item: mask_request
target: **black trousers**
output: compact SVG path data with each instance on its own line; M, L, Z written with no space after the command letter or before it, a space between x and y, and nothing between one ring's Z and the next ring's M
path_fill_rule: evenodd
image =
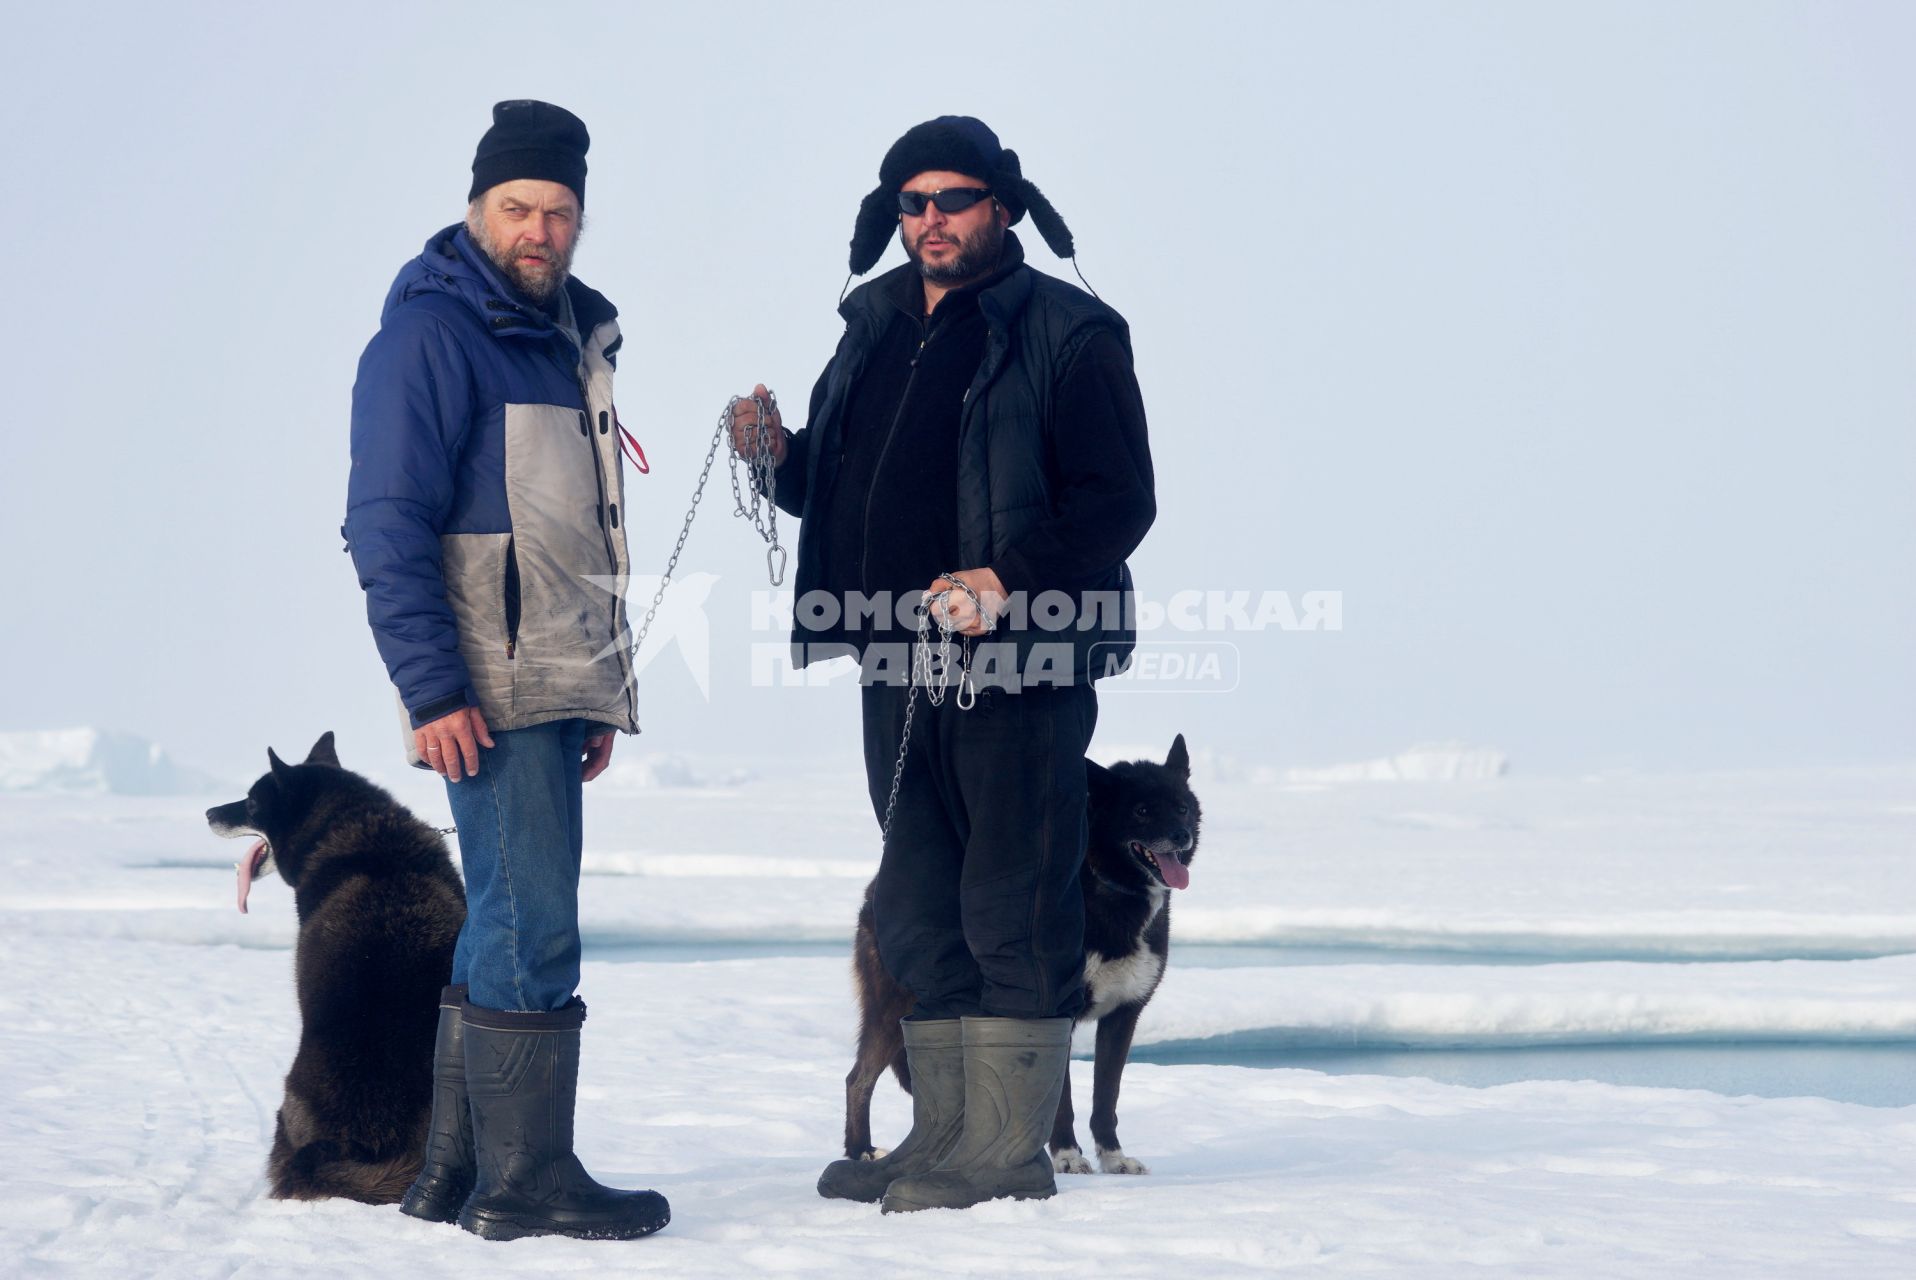
M982 692L971 710L959 709L953 695L934 708L920 691L891 833L880 864L874 899L876 942L885 966L915 997L914 1018L1075 1016L1082 1004L1084 906L1079 876L1088 838L1085 754L1097 718L1096 692L1088 685ZM863 687L863 734L868 783L875 813L883 821L904 722L907 688L874 684Z

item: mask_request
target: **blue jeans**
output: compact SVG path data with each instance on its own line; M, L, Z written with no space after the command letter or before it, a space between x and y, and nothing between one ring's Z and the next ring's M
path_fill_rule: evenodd
M446 785L465 877L468 914L456 944L451 982L468 984L470 1003L486 1008L513 1011L555 1011L565 1006L575 993L579 977L578 889L582 847L582 751L587 734L605 731L606 726L572 718L510 731L493 730L494 748L480 748L480 773Z

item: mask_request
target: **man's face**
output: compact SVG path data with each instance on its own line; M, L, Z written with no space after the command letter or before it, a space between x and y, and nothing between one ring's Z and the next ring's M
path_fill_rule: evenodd
M900 238L909 257L926 280L945 286L957 286L984 276L996 266L1002 251L1004 231L1009 222L1009 213L994 199L988 198L950 215L929 202L922 215L901 214ZM965 174L947 171L926 171L905 182L901 190L928 193L950 188L987 188L989 183Z
M477 244L520 291L537 303L545 303L555 296L568 275L582 219L578 199L565 184L539 179L522 179L496 185L482 194L468 213L467 226Z

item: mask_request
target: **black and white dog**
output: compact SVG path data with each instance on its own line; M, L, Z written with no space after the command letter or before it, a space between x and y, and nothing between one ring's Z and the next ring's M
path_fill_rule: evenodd
M296 1200L339 1196L377 1205L400 1200L422 1166L432 1098L432 1067L439 997L450 976L453 947L465 916L464 889L441 837L376 784L341 767L328 731L300 765L287 765L268 749L269 768L244 799L206 811L215 834L254 838L238 867L238 908L245 912L251 881L273 868L293 890L299 922L294 968L302 1025L300 1043L287 1077L267 1170L271 1196Z
M1164 762L1134 761L1103 768L1089 761L1089 843L1081 878L1086 904L1086 1004L1078 1019L1097 1021L1091 1129L1100 1167L1107 1173L1145 1174L1147 1167L1121 1150L1117 1134L1116 1098L1138 1019L1161 980L1168 955L1170 890L1187 888L1199 831L1200 808L1189 786L1189 755L1180 734ZM845 1151L850 1158L876 1158L870 1134L870 1102L878 1079L889 1067L908 1092L911 1086L899 1021L912 1009L913 996L886 971L878 955L873 924L873 887L868 884L855 935L853 969L861 1014L856 1060L847 1080ZM1088 1174L1092 1167L1077 1145L1068 1076L1049 1144L1056 1171Z

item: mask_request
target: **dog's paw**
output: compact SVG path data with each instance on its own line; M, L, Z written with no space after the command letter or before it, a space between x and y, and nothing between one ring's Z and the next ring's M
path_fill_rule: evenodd
M1079 1149L1073 1147L1060 1149L1053 1153L1053 1168L1056 1173L1071 1174L1089 1174L1093 1172L1092 1166Z
M1098 1150L1099 1165L1106 1174L1121 1174L1140 1175L1149 1173L1148 1167L1138 1160L1123 1153L1121 1149L1108 1150Z
M889 1149L875 1147L858 1157L863 1161L875 1161L883 1158L890 1153Z

